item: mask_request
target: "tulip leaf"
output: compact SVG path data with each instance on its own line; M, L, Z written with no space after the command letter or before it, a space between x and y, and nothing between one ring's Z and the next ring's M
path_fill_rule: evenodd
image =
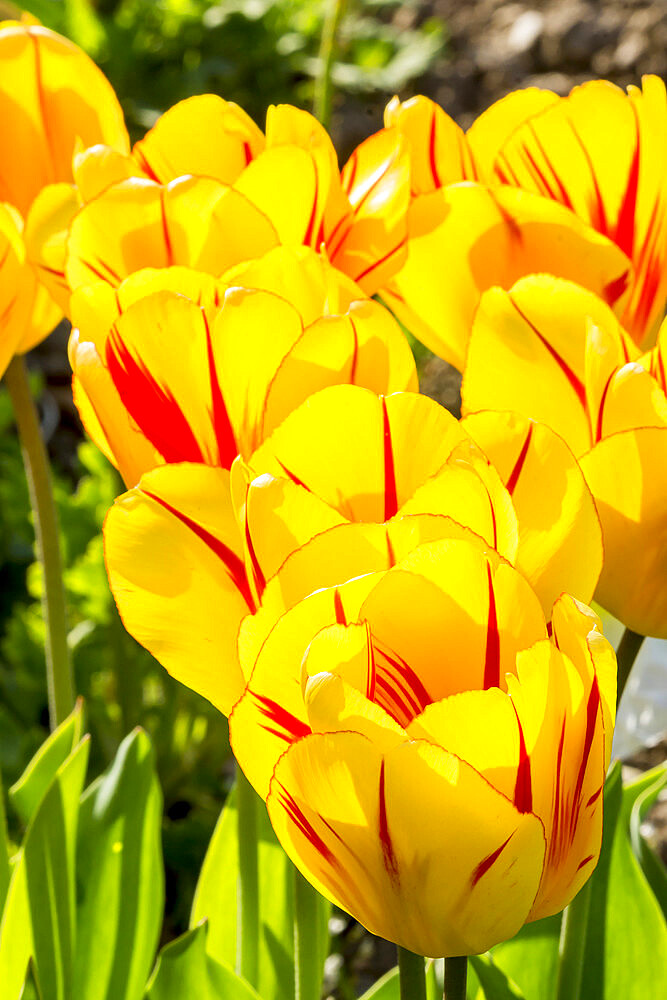
M364 993L360 1000L400 1000L399 972L398 967L394 967L385 974Z
M531 923L525 924L515 937L494 947L492 951L493 961L517 986L522 992L526 1000L554 1000L557 984L561 915L557 914Z
M161 952L155 969L145 993L145 1000L183 1000L191 997L197 1000L259 1000L259 995L241 978L230 969L211 958L206 949L207 923L202 923L165 947Z
M161 843L162 798L155 770L154 755L149 738L143 730L137 728L123 740L107 773L91 785L82 798L77 855L79 888L77 912L78 924L74 996L92 1000L139 1000L143 995L145 984L153 962L162 920L164 885Z
M282 1000L289 1000L293 996L294 978L293 914L294 910L293 867L276 838L262 802L258 812L259 861L259 883L261 907L258 990L261 996ZM234 789L228 797L213 834L204 862L195 895L191 917L191 928L207 918L209 923L206 947L209 955L223 965L232 968L236 961L236 922L238 863L236 819L236 797ZM319 905L322 912L318 924L326 928L330 903L321 898Z
M662 861L651 848L641 832L642 821L667 782L667 764L663 764L643 774L640 779L624 789L623 806L625 815L629 812L630 836L633 849L648 882L664 914L667 918L667 870Z
M81 739L83 730L83 704L80 699L72 712L54 732L48 737L35 754L20 778L8 791L9 799L23 823L27 825L50 785L57 771Z
M1 917L9 885L11 874L11 870L9 861L10 847L8 836L4 799L4 792L1 772L0 774L0 917Z
M525 1000L525 996L516 984L500 967L495 964L493 958L488 954L482 955L470 956L469 961L477 976L482 990L482 994L485 1000Z
M0 929L0 978L3 1000L16 1000L22 993L29 960L33 959L40 1000L69 1000L73 995L73 972L75 929L75 857L79 800L84 781L90 740L84 737L57 770L35 809L13 869Z
M590 906L580 996L589 1000L612 1000L622 996L624 1000L642 1000L655 994L656 984L664 980L664 971L667 966L667 926L657 901L632 849L629 831L624 818L620 763L616 763L609 773L605 787L603 844L599 862L591 880Z

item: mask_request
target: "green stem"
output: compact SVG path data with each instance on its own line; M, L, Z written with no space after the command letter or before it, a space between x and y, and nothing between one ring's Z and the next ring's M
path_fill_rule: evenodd
M43 605L46 628L46 665L50 728L55 729L70 713L74 705L74 686L67 637L66 605L57 511L54 500L50 468L47 453L41 434L37 411L30 389L27 370L23 356L16 355L6 370L5 379L12 403L21 444L34 522L37 556L43 569Z
M558 974L556 1000L579 1000L583 970L583 962L586 944L586 935L590 903L590 889L591 883L589 879L563 913L560 938Z
M400 995L401 1000L426 1000L426 968L424 958L404 948L397 946L399 973Z
M619 644L617 652L617 663L618 667L617 680L617 707L620 703L621 697L626 685L632 668L646 636L634 632L630 629L626 628Z
M337 32L347 0L329 0L322 35L319 53L319 69L315 84L313 111L315 116L325 128L329 127L331 115L332 94L331 75L335 53Z
M445 958L444 963L444 1000L466 1000L467 972L468 961L467 956Z
M251 986L256 987L258 982L258 947L260 918L259 907L258 834L258 815L259 799L241 769L237 765L237 825L239 860L239 878L237 892L237 970Z
M294 866L294 952L295 974L295 1000L317 1000L321 994L324 957L321 953L321 936L319 894Z

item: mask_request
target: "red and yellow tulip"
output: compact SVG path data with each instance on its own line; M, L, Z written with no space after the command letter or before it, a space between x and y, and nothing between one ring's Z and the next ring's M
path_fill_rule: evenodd
M607 306L584 288L546 276L533 276L521 280L508 292L497 288L484 294L474 323L463 386L463 401L466 412L489 408L511 408L550 425L562 435L577 456L596 502L602 525L605 556L603 571L596 592L596 600L637 633L667 638L667 400L666 393L667 329L663 324L655 347L643 356Z
M564 443L548 429L515 417L496 414L461 424L431 399L408 392L383 397L357 386L339 385L319 391L288 416L244 464L239 459L230 471L185 464L165 465L143 476L138 486L118 500L105 525L106 556L111 586L126 626L168 669L227 713L249 676L243 669L283 612L314 591L366 573L384 571L421 544L443 538L473 538L519 568L533 583L536 598L546 610L566 587L589 600L603 562L599 527L592 499L574 459ZM252 610L241 631L242 657L237 661L235 644L240 618ZM219 614L208 616L204 593L216 593ZM195 633L198 650L196 671L187 649ZM494 469L482 447L496 457L503 470ZM162 553L169 552L170 572L163 572ZM241 526L233 535L233 510ZM225 678L219 663L231 664Z
M615 658L591 610L563 594L555 604L548 624L528 581L481 540L472 535L422 544L390 567L311 594L283 613L260 646L239 643L249 684L230 718L231 740L237 759L266 801L273 826L289 855L314 886L371 930L415 952L434 956L474 954L514 934L524 922L555 913L570 901L593 870L600 850L603 782L609 756L615 697Z
M62 314L44 287L36 282L32 268L25 261L25 250L19 251L17 244L32 229L34 204L43 190L52 184L72 181L72 156L81 144L108 143L123 151L128 149L128 140L120 107L111 86L96 65L73 43L27 17L24 21L0 22L0 115L3 124L0 142L0 203L4 203L2 222L3 238L9 239L21 263L20 270L5 260L0 277L9 297L17 302L8 321L3 313L2 347L0 354L0 375L15 352L24 353L50 332Z
M580 283L602 297L617 313L636 343L651 346L667 300L667 108L664 85L657 77L644 77L643 91L632 86L627 94L603 80L584 84L563 98L535 88L515 92L490 107L465 134L436 104L421 96L400 104L395 98L386 109L386 125L400 134L411 150L412 192L407 263L382 293L401 319L436 352L463 369L472 317L481 293L496 284L507 289L524 274L545 272Z
M100 144L74 157L74 184L52 186L42 194L29 235L31 258L56 297L66 308L70 292L93 280L105 280L114 286L140 267L189 266L219 277L231 264L256 258L277 245L322 249L334 267L350 277L370 296L398 270L404 260L409 194L409 167L405 148L388 132L377 133L355 150L341 173L330 137L311 115L288 105L269 108L265 136L239 107L213 95L189 98L168 111L129 154Z

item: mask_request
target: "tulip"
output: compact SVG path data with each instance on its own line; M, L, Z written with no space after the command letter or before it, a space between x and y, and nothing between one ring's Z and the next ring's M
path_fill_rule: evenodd
M470 420L470 431L431 399L408 392L381 397L359 386L338 385L317 392L287 417L245 463L238 458L230 471L180 463L161 466L144 475L138 485L118 500L105 521L105 550L111 586L125 625L173 674L228 713L249 677L253 656L282 614L312 592L370 572L383 572L420 545L443 538L470 538L499 553L535 583L534 598L546 610L567 586L588 599L593 593L603 558L595 505L574 459L564 443L547 428L500 414ZM503 472L494 469L477 441L497 456ZM215 593L219 614L209 615L206 595ZM163 552L170 551L170 570L164 573ZM235 537L230 527L237 517L241 529ZM193 661L191 642L199 650Z
M667 493L667 407L665 371L667 328L662 326L656 347L643 356L607 306L589 292L573 284L545 276L531 276L520 281L508 292L496 288L484 294L474 323L462 393L465 412L504 406L551 425L565 440L576 455L594 497L602 525L605 559L595 596L597 601L636 633L667 638L667 520L664 507Z
M302 873L318 890L372 931L418 954L449 956L478 953L515 934L524 922L553 914L568 903L591 874L600 850L602 814L601 795L613 727L616 663L594 613L565 594L556 601L548 625L539 602L526 579L481 540L471 536L425 543L386 569L316 591L286 610L244 667L251 680L229 719L235 756L267 803L272 824L283 846Z
M651 345L667 298L667 281L664 254L666 217L667 111L664 85L657 77L644 77L643 91L632 87L627 94L603 80L582 84L564 98L533 88L515 92L490 107L465 134L437 105L423 97L389 104L385 117L387 128L395 130L408 145L411 155L412 187L407 264L382 293L395 312L430 348L463 369L470 325L481 292L497 284L507 289L524 274L544 272L578 282L606 299L638 344Z
M114 286L140 267L189 266L219 277L230 264L258 257L276 245L323 249L331 263L371 295L397 271L405 257L409 173L406 152L390 133L380 132L357 148L341 173L330 137L311 115L288 105L269 108L265 137L239 107L210 94L185 100L167 111L129 154L101 144L81 151L74 157L74 185L52 185L40 197L29 233L30 258L58 301L67 309L70 292L100 277Z
M0 23L0 112L3 123L1 156L3 165L0 180L0 201L11 205L22 221L16 221L21 238L31 230L34 203L46 186L72 182L72 157L78 144L109 143L124 152L129 146L121 110L112 88L95 64L73 43L27 17L24 21L7 21ZM21 294L30 300L31 306L17 338L16 327L3 331L3 371L12 352L24 353L46 336L59 320L61 312L45 289L36 283L29 267L24 264ZM33 290L27 295L26 288L31 285Z

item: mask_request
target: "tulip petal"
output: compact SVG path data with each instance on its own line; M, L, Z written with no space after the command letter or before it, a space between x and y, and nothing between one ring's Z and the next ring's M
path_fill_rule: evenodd
M277 244L278 238L269 220L239 192L210 179L185 177L163 187L151 181L136 178L114 185L83 208L72 224L68 241L67 279L73 290L94 280L104 280L115 286L131 273L146 267L164 268L179 263L217 276L237 263L262 254Z
M601 441L579 460L596 502L602 526L605 550L605 563L596 593L596 600L629 628L641 634L667 639L667 589L664 584L667 555L667 515L665 501L667 494L667 428L648 427L616 434Z
M523 275L543 272L575 281L616 303L620 286L627 285L629 262L613 243L576 218L574 214L553 201L512 188L488 188L479 184L461 183L416 200L411 211L408 256L405 266L382 294L396 315L427 347L462 370L464 366L473 319L482 293L493 286L509 289Z
M67 39L39 25L23 25L15 23L4 26L0 32L0 98L3 126L0 142L0 201L9 201L25 216L33 199L45 185L59 181L72 181L71 163L76 141L80 140L85 148L102 141L122 151L128 151L128 140L121 109L111 86L99 69L83 51Z
M516 413L485 411L465 417L461 424L488 456L511 495L518 523L519 543L514 565L527 577L548 615L556 598L565 590L584 601L591 601L601 571L603 556L601 530L593 498L576 460L564 441L549 428Z
M536 87L531 87L514 91L494 103L476 119L466 133L467 140L479 178L488 183L493 181L493 166L499 151L511 137L517 128L559 101L558 96L551 91Z
M395 96L386 107L384 117L387 128L395 127L407 141L410 153L411 191L413 196L428 194L444 186L466 180L476 180L477 176L465 133L436 103L424 96L418 95L401 103Z
M544 846L541 824L533 815L521 815L470 766L453 755L424 742L404 743L383 755L371 741L356 732L309 736L291 748L277 763L267 804L274 829L290 857L317 889L359 919L368 929L419 954L446 956L476 953L513 934L522 924L531 906L542 869Z
M157 122L133 148L133 155L146 176L164 185L184 174L211 178L227 184L233 184L245 168L264 149L264 138L261 131L247 114L237 105L212 94L203 94L180 101L161 116Z
M242 560L241 539L230 501L228 471L199 465L165 465L143 476L140 486L121 496L107 515L104 533L108 576L121 616L128 631L152 653L174 677L208 699L226 715L243 690L243 679L236 653L236 635L240 621L252 605ZM215 608L211 602L211 595L215 595Z
M543 879L529 919L538 919L560 911L574 896L592 873L599 854L602 829L602 790L605 773L605 738L599 686L595 677L587 684L569 659L550 642L542 642L519 654L517 660L517 677L508 677L508 691L516 710L530 767L533 811L543 821L547 843L547 852Z
M576 456L589 449L593 432L588 414L585 380L585 346L590 322L599 327L618 327L618 322L607 306L597 297L579 286L544 275L529 277L520 281L508 292L494 288L483 296L475 319L462 391L463 409L467 413L485 409L518 411L557 430ZM505 374L502 379L494 376L499 370Z
M486 554L468 541L444 540L419 547L389 571L371 592L362 609L362 616L370 625L376 648L380 649L384 666L395 678L392 697L396 707L396 719L406 724L430 703L465 690L505 687L507 671L514 672L517 652L546 636L546 626L539 602L523 576L492 553Z
M22 237L22 222L17 212L10 205L0 204L0 377L3 375L13 356L20 349L26 336L30 334L31 311L37 286L34 273L25 260L25 250Z
M250 163L235 183L234 189L242 194L269 219L275 228L281 243L292 245L312 245L313 235L319 228L324 207L320 202L319 185L321 181L315 161L310 153L295 146L282 145L268 148Z
M69 313L70 289L65 274L66 246L68 229L80 207L76 189L70 184L60 183L48 186L40 192L34 201L26 219L25 238L28 258L36 270L39 280L63 313Z

